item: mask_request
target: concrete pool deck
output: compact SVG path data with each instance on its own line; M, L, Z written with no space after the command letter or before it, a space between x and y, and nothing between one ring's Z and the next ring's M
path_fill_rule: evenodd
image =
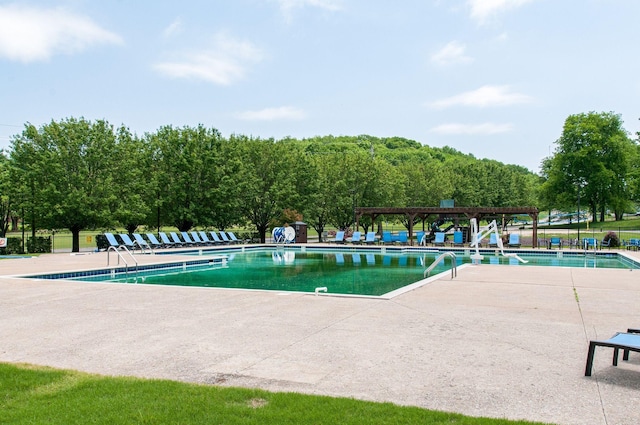
M631 353L629 362L620 361L616 368L611 365L612 349L596 348L593 377L583 376L589 339L606 339L618 331L640 326L640 270L526 267L484 265L461 268L453 281L448 273L432 283L389 300L330 297L292 293L17 279L13 275L106 267L106 253L73 255L48 254L36 258L0 260L0 362L37 364L102 374L174 379L191 382L348 397L423 407L472 415L567 424L640 424L640 354ZM183 256L137 256L141 263L173 261ZM627 253L639 259L639 253Z

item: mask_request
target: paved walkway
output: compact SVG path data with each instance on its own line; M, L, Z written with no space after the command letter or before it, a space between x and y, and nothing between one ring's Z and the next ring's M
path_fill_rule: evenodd
M6 275L102 267L107 263L104 252L86 255L52 254L33 259L0 260L0 361L30 363L111 375L127 375L358 398L458 412L470 415L532 420L562 424L639 424L640 420L640 355L632 353L630 361L611 366L612 349L597 348L592 378L583 376L589 339L606 338L630 326L640 326L640 271L581 268L553 268L480 265L461 268L453 281L448 276L391 300L359 299L283 293L194 288L123 285L16 279ZM141 262L168 260L160 256L144 256Z

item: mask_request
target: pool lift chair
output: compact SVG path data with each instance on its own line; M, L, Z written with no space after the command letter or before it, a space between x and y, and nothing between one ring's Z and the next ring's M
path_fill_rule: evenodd
M471 255L472 262L479 265L484 257L479 253L479 247L482 239L491 234L495 235L496 246L499 250L502 256L515 258L522 263L527 263L528 261L523 259L514 253L505 253L503 243L498 231L496 220L493 220L488 226L478 229L478 224L476 218L471 218L470 222L471 224L472 234L470 246L471 248L475 248L475 254Z

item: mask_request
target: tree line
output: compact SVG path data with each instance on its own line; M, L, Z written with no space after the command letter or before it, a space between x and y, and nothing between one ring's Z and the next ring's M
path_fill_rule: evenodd
M73 251L78 251L80 230L122 227L133 233L140 225L150 228L175 227L182 231L197 227L225 229L235 225L253 228L264 242L270 228L301 218L320 234L329 226L343 229L353 225L355 207L437 206L442 199L454 199L457 206L542 206L568 204L572 194L556 195L569 186L559 178L557 159L566 152L562 149L543 163L543 176L538 176L523 167L475 157L448 147L437 148L399 137L381 138L367 135L351 136L321 136L304 139L285 138L277 140L235 134L224 138L216 128L163 126L156 131L138 136L123 125L116 127L104 120L89 121L82 118L67 118L37 127L28 123L22 132L12 138L10 149L0 157L0 208L3 236L8 229L11 218L21 218L34 234L39 229L69 229L73 236ZM595 185L586 172L583 197L590 200L587 189ZM626 174L638 173L631 160L627 160ZM613 205L618 198L610 196L597 201ZM634 148L637 156L637 144L626 139Z

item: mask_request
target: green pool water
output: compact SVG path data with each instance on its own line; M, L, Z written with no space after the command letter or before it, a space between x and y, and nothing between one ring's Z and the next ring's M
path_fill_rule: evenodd
M229 288L282 291L315 292L316 288L327 288L326 293L380 296L424 279L424 271L440 253L397 253L338 251L315 252L287 251L266 249L252 252L227 254L226 265L206 265L183 268L148 271L111 276L107 275L79 277L75 280L147 284ZM595 257L591 256L559 257L555 255L520 255L529 262L523 265L517 259L486 254L482 263L523 267L532 266L596 267L601 268L637 268L632 264L622 260L616 255ZM431 275L450 270L451 262L448 258L432 271ZM471 258L460 255L456 260L458 265L471 262Z

